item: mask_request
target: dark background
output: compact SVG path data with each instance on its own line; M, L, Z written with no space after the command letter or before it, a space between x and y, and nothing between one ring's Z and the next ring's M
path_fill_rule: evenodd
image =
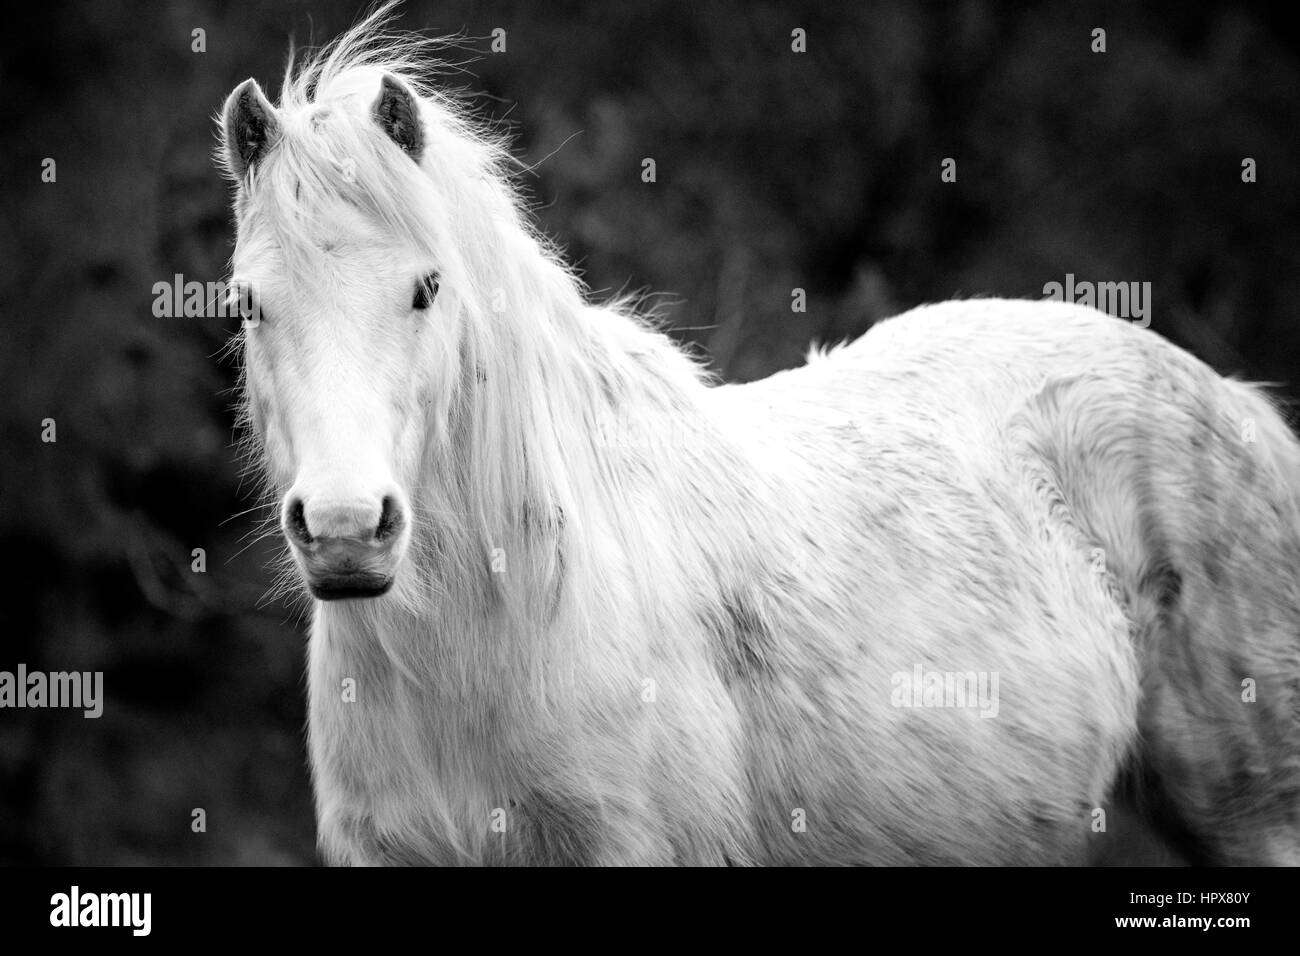
M597 290L650 288L681 339L700 344L726 378L745 381L800 362L810 341L858 335L878 319L923 302L968 295L1041 296L1044 283L1065 278L1153 283L1152 326L1223 371L1281 383L1287 395L1300 383L1300 223L1295 160L1300 83L1296 29L1261 4L954 3L474 3L408 2L401 27L467 35L451 78L479 112L514 129L520 157L540 166L522 180L541 221ZM222 278L233 242L225 186L212 167L213 115L233 85L250 75L276 90L291 34L300 46L332 39L360 14L359 3L130 3L96 0L7 14L0 65L0 275L0 670L104 670L105 714L96 721L68 711L0 710L0 863L306 863L316 859L304 745L303 628L298 607L264 599L275 541L255 541L250 481L240 479L231 408L236 369L217 356L233 322L152 316L155 281ZM940 183L940 160L958 159L958 183ZM492 28L507 29L507 53L488 52ZM1090 53L1090 30L1106 28L1108 53ZM1257 159L1258 183L1240 182L1244 156ZM190 572L193 547L207 549L207 574ZM790 52L792 28L807 30L808 53ZM807 313L790 312L792 288L807 289ZM640 160L657 161L658 183L642 184ZM57 183L39 181L44 157L57 159ZM57 420L57 444L39 440L43 418ZM206 810L207 833L191 833L191 810ZM206 29L206 53L190 51L194 28Z

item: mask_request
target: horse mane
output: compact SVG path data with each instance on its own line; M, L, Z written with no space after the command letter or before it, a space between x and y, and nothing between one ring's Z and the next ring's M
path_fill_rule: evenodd
M684 427L701 446L725 444L711 430L697 398L709 380L701 364L664 334L631 296L593 306L583 282L534 224L514 179L521 168L504 137L474 119L462 103L435 88L436 51L453 42L389 31L393 4L387 2L329 45L288 66L278 101L281 136L262 164L246 178L236 199L237 219L255 212L271 224L288 263L291 282L316 282L325 260L313 249L320 229L343 200L428 256L442 274L440 300L460 314L457 372L447 384L444 417L431 423L426 462L411 498L421 524L433 530L412 544L420 574L401 579L390 596L402 610L428 613L431 588L440 600L468 601L476 615L514 618L521 628L536 628L539 601L558 614L566 578L600 569L592 556L606 539L635 542L637 507L626 496L631 472L643 479L653 471L656 444L682 443ZM405 82L421 99L427 144L417 164L389 141L368 113L383 73ZM498 553L508 562L508 573L492 574L488 566ZM702 484L729 479L732 462L716 476L697 475ZM639 603L655 602L647 581ZM631 433L635 447L618 446Z

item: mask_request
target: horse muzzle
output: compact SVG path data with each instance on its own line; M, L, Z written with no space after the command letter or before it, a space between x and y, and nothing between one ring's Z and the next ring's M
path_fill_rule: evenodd
M405 510L394 498L384 497L377 516L344 521L338 509L310 509L299 499L290 499L285 509L284 532L298 559L306 584L314 597L325 601L374 598L385 594L392 586L404 536ZM365 509L351 507L345 512L348 520L364 513ZM313 533L312 526L329 533Z

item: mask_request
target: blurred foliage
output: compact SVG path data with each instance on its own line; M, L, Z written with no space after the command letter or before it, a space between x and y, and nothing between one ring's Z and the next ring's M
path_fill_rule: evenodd
M676 335L701 346L730 380L749 380L798 363L810 341L853 336L901 308L958 295L1040 296L1044 283L1065 277L1153 282L1153 327L1224 371L1282 383L1300 382L1300 220L1295 168L1300 90L1296 33L1263 5L952 3L482 3L442 0L407 4L402 27L466 35L449 80L481 113L509 127L533 173L522 179L541 221L597 290L654 289ZM229 90L248 74L275 89L291 34L300 46L332 38L359 14L357 3L102 2L29 4L5 29L0 67L3 193L0 376L0 535L6 627L0 669L105 670L106 712L98 721L61 711L0 711L0 862L304 863L314 860L310 794L303 743L303 625L299 608L261 602L275 540L260 540L232 445L234 368L217 356L230 330L217 320L154 318L152 285L177 273L202 280L222 277L232 245L226 189L211 166L212 116ZM1241 157L1258 160L1259 183L1240 182ZM940 184L939 162L958 159L958 183ZM507 52L487 52L492 28L507 29ZM1088 50L1093 26L1109 33L1104 56ZM207 549L208 573L189 572L193 547ZM658 183L640 182L641 158L656 159ZM57 159L57 183L40 183L42 158ZM792 288L807 289L808 312L791 313ZM807 30L808 53L790 51L792 28ZM57 444L39 441L44 418L57 419ZM207 810L207 833L190 832L193 808ZM193 28L206 29L207 52L190 52Z

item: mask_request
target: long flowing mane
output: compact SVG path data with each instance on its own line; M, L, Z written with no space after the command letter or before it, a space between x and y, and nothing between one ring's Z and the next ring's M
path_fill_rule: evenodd
M409 611L428 609L430 588L480 614L515 622L518 630L535 631L539 601L555 615L567 583L586 575L588 588L600 586L602 540L614 535L625 547L637 537L638 508L654 502L629 485L629 475L649 475L661 450L671 444L689 457L689 444L711 445L713 453L694 462L699 469L722 463L719 475L681 475L683 481L723 480L731 467L716 452L727 446L695 399L710 381L701 365L656 328L653 315L638 315L632 298L593 306L583 283L534 225L515 182L520 170L503 135L474 120L465 106L433 86L444 41L389 31L390 5L384 5L330 45L289 64L280 94L281 137L264 165L253 171L236 204L240 218L255 210L272 222L294 283L320 283L322 262L314 247L340 197L441 264L443 292L463 318L463 334L437 415L432 418L424 474L412 497L427 533L415 543L422 574L410 577L394 594ZM418 166L391 149L362 106L385 73L399 77L420 95L430 142ZM652 608L659 602L648 587L634 602ZM505 573L492 573L493 558L507 566ZM635 580L652 580L648 566Z

